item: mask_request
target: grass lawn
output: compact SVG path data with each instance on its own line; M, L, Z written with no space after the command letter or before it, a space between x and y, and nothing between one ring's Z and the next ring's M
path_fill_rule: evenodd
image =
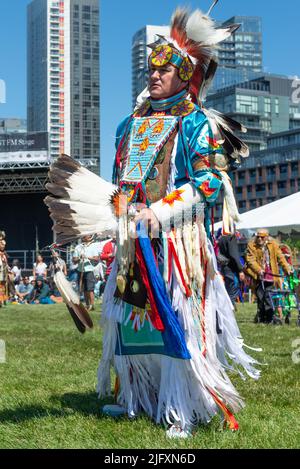
M300 330L296 325L296 312L290 326L279 327L252 324L255 306L240 306L238 313L239 324L247 345L263 347L263 353L250 352L268 365L262 368L262 378L256 382L249 379L243 381L235 375L231 377L246 402L246 408L237 415L241 430L235 433L221 430L219 418L214 418L208 427L198 427L194 438L187 440L167 440L163 427L154 425L145 415L133 421L123 418L117 420L101 415L100 408L105 403L98 400L95 391L97 367L101 349L101 332L98 325L99 313L93 313L95 329L83 335L78 333L64 305L44 306L10 305L0 309L0 338L6 342L6 363L0 363L0 448L143 448L147 449L164 448L300 448L300 364L294 364L292 360L293 347L292 341L300 338Z

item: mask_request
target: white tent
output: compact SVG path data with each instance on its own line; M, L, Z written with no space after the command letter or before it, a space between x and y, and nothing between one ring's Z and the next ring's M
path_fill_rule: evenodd
M269 204L265 205L244 213L240 215L240 221L236 226L237 230L255 230L259 228L264 228L268 229L271 235L275 235L279 232L287 234L293 231L300 232L300 192L283 198ZM216 230L223 225L220 221L219 223L215 224L215 230Z

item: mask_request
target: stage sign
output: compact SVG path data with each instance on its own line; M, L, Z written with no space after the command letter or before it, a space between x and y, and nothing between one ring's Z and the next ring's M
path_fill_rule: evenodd
M48 132L36 132L34 133L18 133L0 134L0 163L18 163L47 162L49 161L48 142Z
M48 150L48 132L36 132L34 133L18 133L0 134L0 154L3 152L26 152L26 151L30 152L35 151Z
M47 150L42 150L40 151L28 151L6 152L0 152L0 163L22 163L27 164L25 163L40 162L46 162L50 161L49 154Z

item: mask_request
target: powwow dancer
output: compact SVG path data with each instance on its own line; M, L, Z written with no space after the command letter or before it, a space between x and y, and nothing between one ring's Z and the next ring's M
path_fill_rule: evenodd
M119 411L134 417L143 411L157 422L166 423L168 437L187 437L198 422L208 423L220 409L232 430L239 426L232 414L243 407L243 402L225 371L236 369L242 376L241 367L255 380L260 376L254 366L257 362L245 353L244 346L233 312L233 307L218 271L210 234L210 209L215 203L223 186L225 195L223 215L224 231L239 218L228 172L243 157L248 156L248 147L232 133L237 130L246 131L243 126L217 112L203 108L202 103L217 66L214 56L216 45L236 30L237 24L218 30L210 17L206 15L198 10L191 14L180 8L173 15L170 38L161 37L151 46L152 52L149 59L149 87L139 98L135 112L123 121L117 131L117 149L114 167L114 186L102 180L65 155L61 156L50 170L48 189L53 195L46 198L53 219L58 242L65 243L77 237L93 233L111 233L117 230L117 254L104 293L101 322L104 329L103 353L98 370L98 392L100 397L111 395L110 368L114 367L117 376L115 394ZM116 412L116 406L106 406L105 412Z

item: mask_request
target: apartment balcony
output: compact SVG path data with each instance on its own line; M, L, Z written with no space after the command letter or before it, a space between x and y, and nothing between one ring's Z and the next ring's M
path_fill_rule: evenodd
M266 190L262 191L256 191L256 198L265 198L266 196Z
M273 182L276 177L276 174L272 174L274 175L267 175L266 180L268 182Z
M250 177L249 180L249 184L256 184L257 183L257 179L256 176L254 177Z
M287 190L286 188L279 188L278 191L278 195L282 197L284 197L288 195Z

